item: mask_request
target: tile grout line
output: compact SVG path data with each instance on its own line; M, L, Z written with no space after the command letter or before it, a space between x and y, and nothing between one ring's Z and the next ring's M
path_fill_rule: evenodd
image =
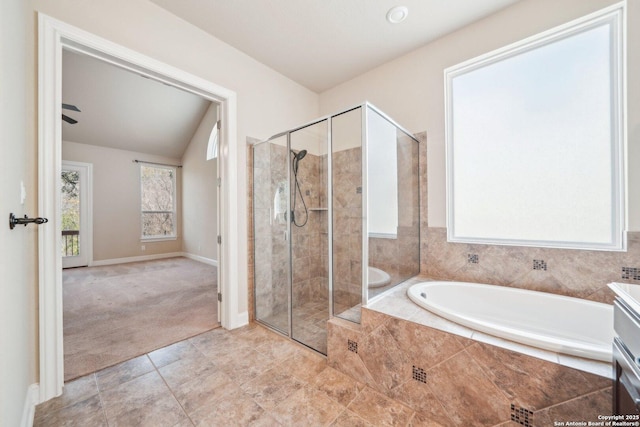
M569 402L575 401L585 397L593 395L607 390L612 389L612 386L608 386L603 388L592 391L579 396L574 397L570 399L551 405L548 406L535 411L534 413L544 411L565 404Z
M158 374L176 402L192 425L195 426L195 423L189 415L182 404L177 398L174 393L172 389L166 381L163 375L160 373L158 368L152 359L150 358L148 352L146 355L149 360L154 368L155 372ZM193 346L197 351L201 351L197 347Z
M103 399L102 392L99 385L96 372L92 373L94 377L96 383L96 387L98 391L98 396L100 403L100 405L107 427L109 427L109 420L107 416L106 408Z

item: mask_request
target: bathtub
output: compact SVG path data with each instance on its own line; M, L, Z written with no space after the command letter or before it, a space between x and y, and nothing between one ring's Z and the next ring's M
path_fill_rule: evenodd
M368 288L376 288L385 286L390 283L390 275L386 272L380 269L374 267L368 266Z
M565 354L602 361L611 362L612 358L613 326L613 309L611 305L575 298L546 293L506 287L471 283L434 281L418 283L410 287L407 292L409 298L418 305L442 317L475 330L530 346Z

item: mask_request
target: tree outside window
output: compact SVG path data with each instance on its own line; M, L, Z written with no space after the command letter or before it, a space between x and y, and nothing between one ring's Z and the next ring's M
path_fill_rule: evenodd
M175 182L176 168L168 167L141 165L140 169L141 189L141 207L142 229L142 238L157 238L176 237L175 223L176 211Z

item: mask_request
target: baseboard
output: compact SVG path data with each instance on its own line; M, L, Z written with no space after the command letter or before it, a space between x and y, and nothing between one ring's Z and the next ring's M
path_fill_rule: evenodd
M181 255L187 258L207 264L213 266L217 267L218 265L218 261L214 259L208 258L201 256L185 252Z
M94 261L90 263L90 266L102 266L118 264L137 262L168 258L179 257L185 255L181 252L173 252L171 253L158 254L150 255L140 256L120 258Z
M247 311L239 313L238 313L231 319L230 320L230 324L226 325L226 329L233 329L241 327L247 325L249 322L249 315Z
M39 400L39 384L32 384L27 388L20 427L32 427L34 422L35 408Z

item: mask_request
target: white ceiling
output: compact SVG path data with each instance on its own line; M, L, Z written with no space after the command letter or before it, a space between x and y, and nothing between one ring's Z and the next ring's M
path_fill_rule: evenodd
M179 89L169 86L88 56L64 50L63 54L62 91L62 102L77 106L82 112L63 110L64 114L79 121L72 125L62 121L62 140L114 148L180 159L210 105L210 101Z
M248 0L150 0L158 5L236 48L313 91L320 93L470 23L518 1L512 0ZM386 12L395 5L407 6L409 10L408 18L400 24L392 25L385 20Z
M197 26L311 90L319 93L511 4L519 0L401 0L318 0L150 0L168 11ZM158 82L85 55L63 51L62 102L78 106L82 112L62 110L67 115L79 121L74 126L62 121L63 140L159 155L180 159L211 102L200 97ZM403 23L392 25L384 17L390 8L400 4L409 8L409 16Z

